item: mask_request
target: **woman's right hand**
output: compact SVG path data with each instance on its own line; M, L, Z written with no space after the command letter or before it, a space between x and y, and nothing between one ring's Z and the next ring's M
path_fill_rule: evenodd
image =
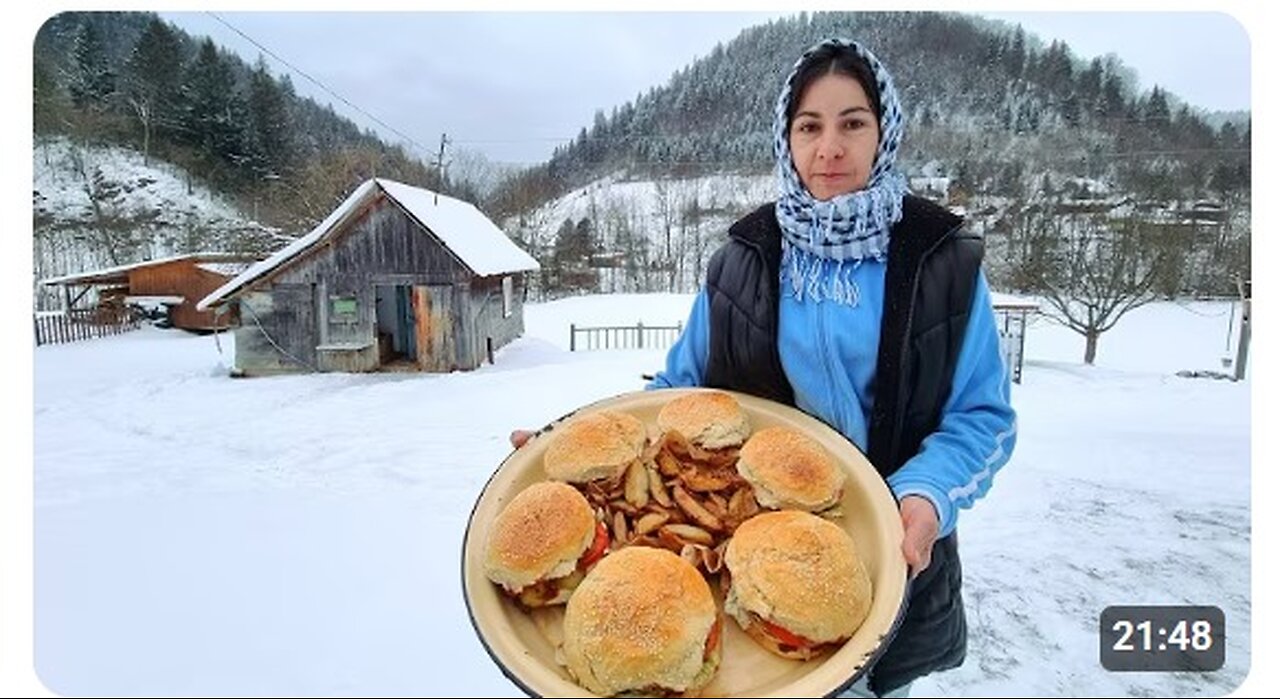
M535 432L521 429L511 431L509 438L510 442L515 449L517 449L524 445L528 440L534 436Z

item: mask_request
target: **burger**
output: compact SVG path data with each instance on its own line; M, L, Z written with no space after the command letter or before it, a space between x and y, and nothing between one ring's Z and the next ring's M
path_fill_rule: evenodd
M564 603L591 567L605 555L609 541L606 527L598 522L586 498L572 486L555 482L540 482L518 493L496 518L488 535L484 565L487 577L523 606L532 608Z
M753 434L739 452L736 468L739 474L752 485L757 501L764 507L772 509L795 509L813 512L825 510L837 504L842 497L845 475L843 471L817 442L795 429L784 426L775 426L762 429Z
M788 659L807 660L851 638L868 615L872 601L871 581L850 536L834 523L807 512L792 510L762 513L744 522L735 532L726 549L722 582L727 588L723 608L753 640L771 652Z
M568 602L564 619L564 654L569 672L582 686L602 696L620 695L654 697L676 696L708 685L719 666L721 655L721 625L710 587L696 569L671 551L634 545L610 554L591 571Z
M677 432L689 442L705 449L714 450L740 446L751 431L746 413L734 397L726 392L710 390L693 392L672 400L664 405L657 416L657 425L663 433Z
M620 480L631 463L641 459L647 440L647 430L643 422L630 414L606 410L576 416L552 432L552 439L544 455L544 469L551 480L582 484L598 480Z

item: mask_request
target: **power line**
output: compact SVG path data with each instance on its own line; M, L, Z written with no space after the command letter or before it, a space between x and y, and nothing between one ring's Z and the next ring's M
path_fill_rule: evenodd
M206 11L207 14L277 61L340 101L389 131L395 134L418 149L421 153L430 154L430 150L412 138L361 108L320 81L278 55L212 11Z

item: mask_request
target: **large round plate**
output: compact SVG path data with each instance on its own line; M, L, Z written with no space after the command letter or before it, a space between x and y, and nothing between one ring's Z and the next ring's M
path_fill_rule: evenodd
M852 536L872 579L873 601L869 615L855 635L836 651L805 662L786 660L767 652L748 637L731 618L726 617L722 665L714 680L698 694L702 696L803 697L833 696L855 681L880 653L898 626L904 606L907 569L901 551L903 532L895 500L874 467L854 445L826 425L796 409L745 394L731 392L747 412L753 431L778 424L801 430L819 442L849 473L842 502L844 517L835 521ZM657 437L656 418L661 407L674 398L702 389L667 389L624 394L589 405L550 424L504 460L480 494L469 521L462 549L463 590L471 621L482 643L502 672L529 695L543 697L589 697L593 694L575 683L556 659L562 632L563 605L531 614L522 610L484 576L484 547L491 523L512 497L531 484L547 479L541 462L555 427L571 416L605 409L629 412L649 426L651 437Z

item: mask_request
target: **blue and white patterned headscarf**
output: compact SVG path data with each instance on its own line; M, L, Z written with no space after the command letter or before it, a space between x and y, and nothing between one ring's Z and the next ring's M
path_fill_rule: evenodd
M826 298L857 306L859 293L851 276L854 268L865 259L883 260L888 252L890 229L902 218L902 201L907 191L906 178L893 167L903 133L904 118L891 76L875 56L855 41L833 38L816 44L804 52L794 65L777 100L773 128L774 146L780 193L774 210L783 233L782 288L801 301L806 296L818 302ZM794 82L800 70L817 50L830 46L850 47L867 63L875 77L879 91L880 137L874 164L866 188L824 201L814 198L800 180L789 146L787 114ZM821 283L824 278L830 278L829 285Z

